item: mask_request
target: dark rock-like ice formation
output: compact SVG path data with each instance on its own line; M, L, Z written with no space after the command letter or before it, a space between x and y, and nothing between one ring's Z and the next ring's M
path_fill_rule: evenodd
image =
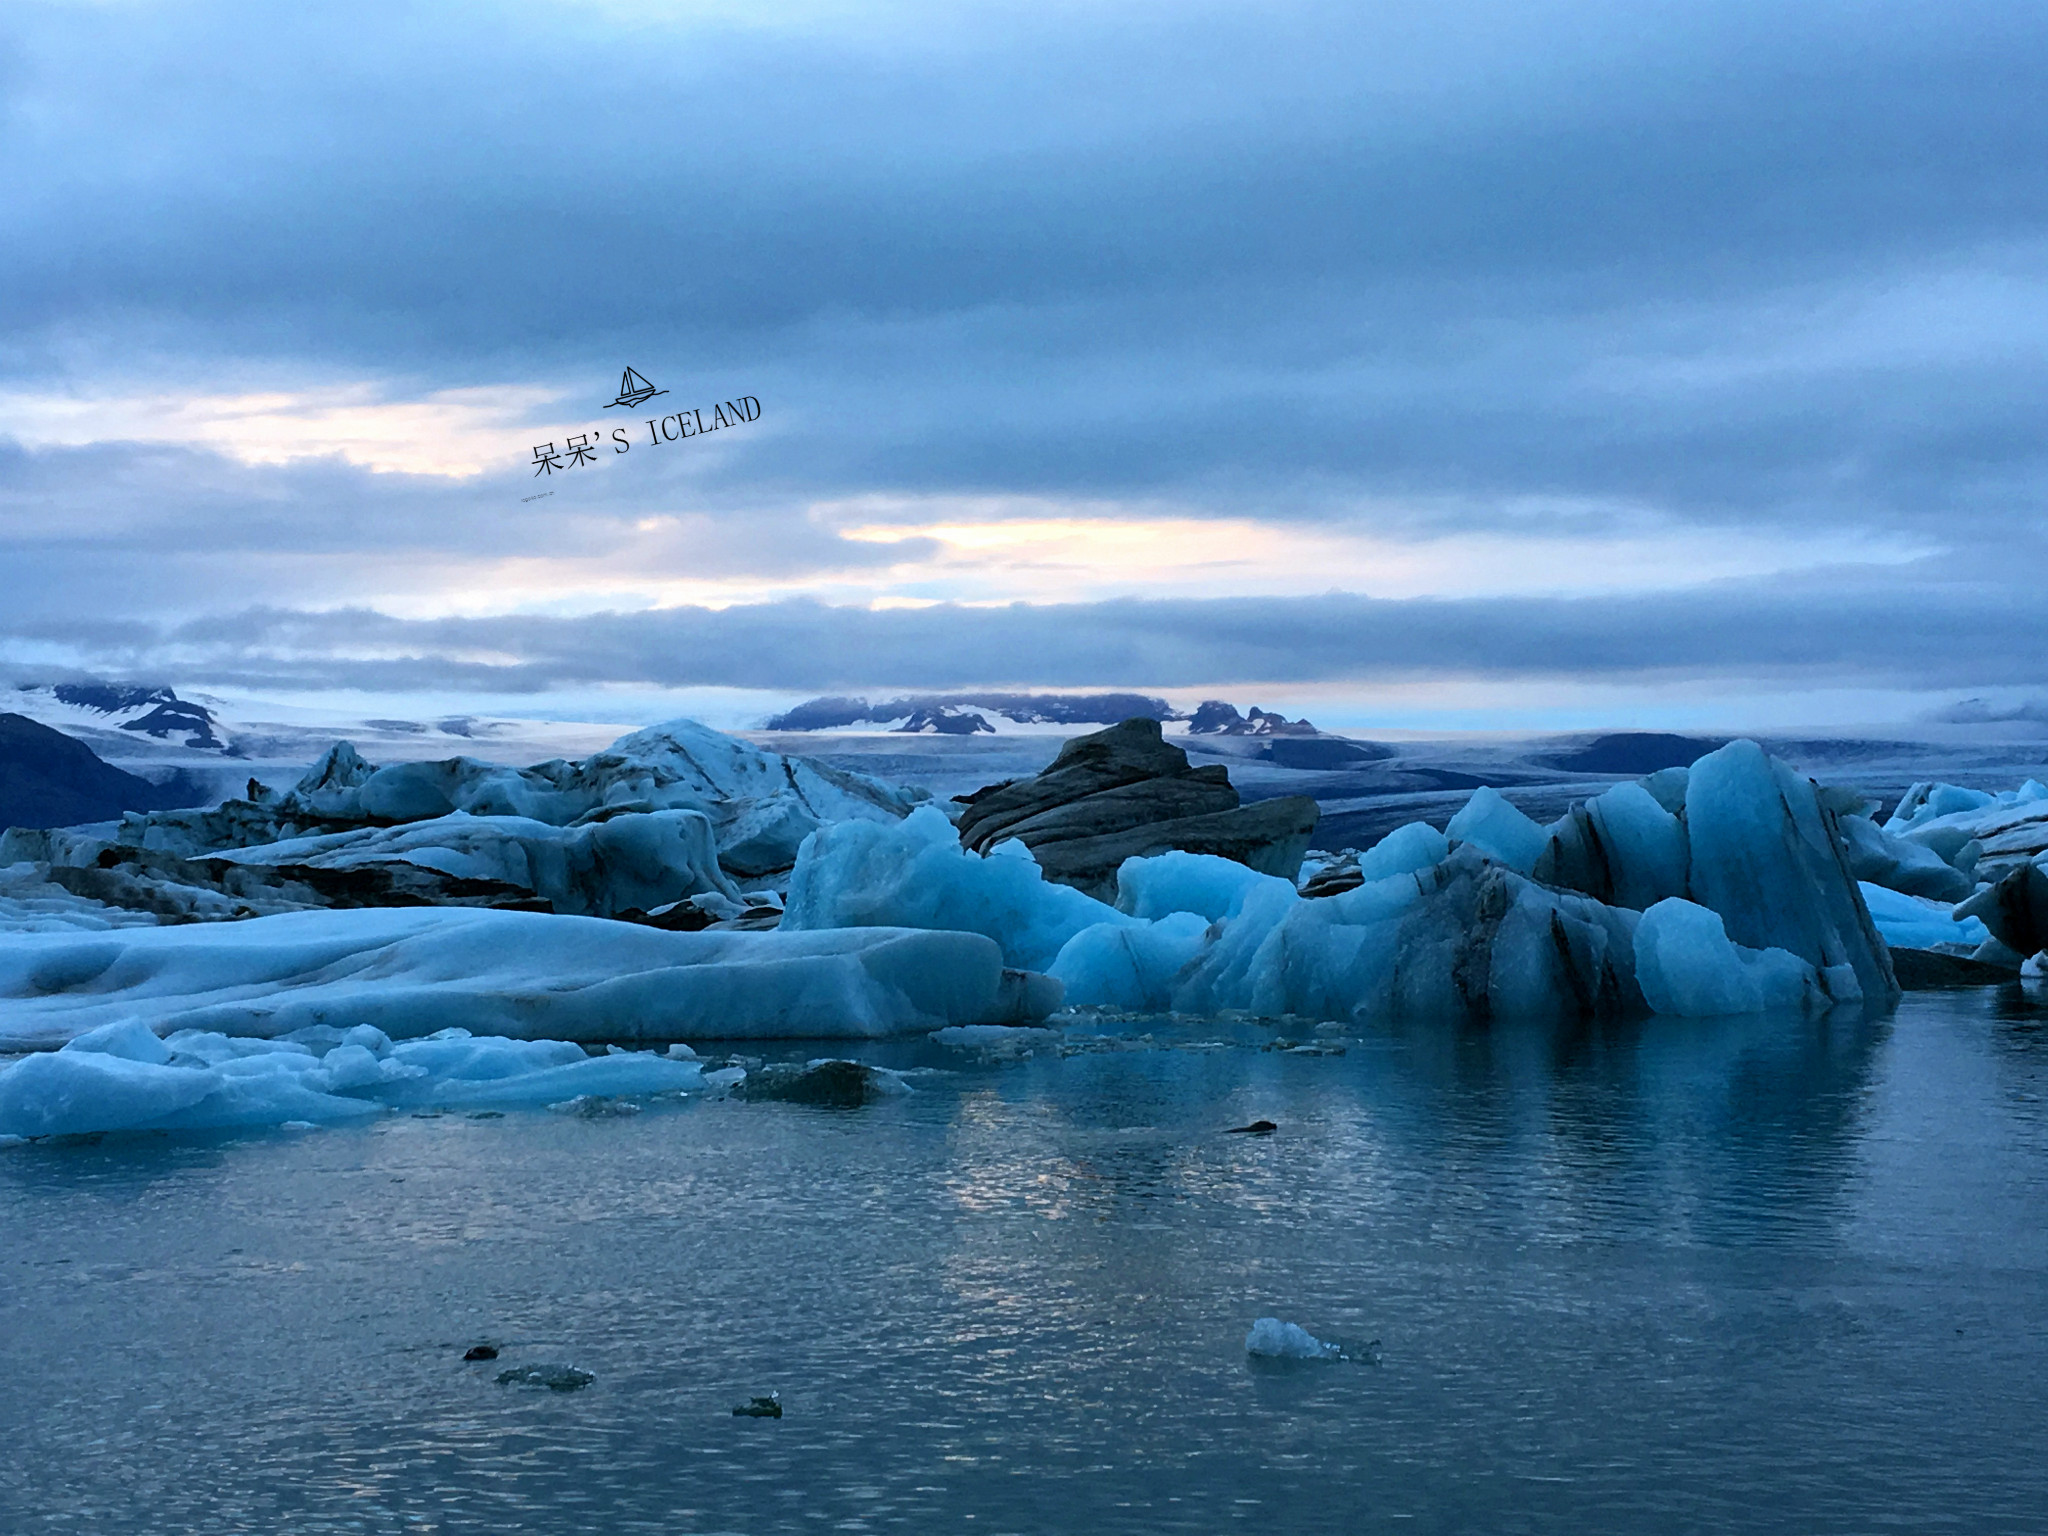
M1114 894L1116 871L1125 859L1176 850L1220 855L1265 873L1293 877L1311 838L1319 810L1308 797L1286 797L1243 807L1223 765L1190 766L1185 751L1164 741L1158 721L1135 717L1109 729L1069 740L1046 771L1030 779L989 787L965 799L958 830L963 847L982 853L1013 837L1030 849L1048 878L1104 898Z

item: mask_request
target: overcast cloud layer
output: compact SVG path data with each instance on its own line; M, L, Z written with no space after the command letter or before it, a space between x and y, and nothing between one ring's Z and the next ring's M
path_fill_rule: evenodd
M1882 686L1934 696L2040 684L2048 627L2048 110L2048 13L2028 4L1471 3L1225 6L90 4L15 3L0 16L0 166L10 187L0 286L0 664L249 686L534 689L622 684L807 690L1001 684L1181 688L1493 678L1662 689L1714 678L1769 692ZM763 403L759 423L655 447L641 417L748 395ZM635 450L536 481L531 449L625 417ZM603 409L628 363L671 392L637 413Z

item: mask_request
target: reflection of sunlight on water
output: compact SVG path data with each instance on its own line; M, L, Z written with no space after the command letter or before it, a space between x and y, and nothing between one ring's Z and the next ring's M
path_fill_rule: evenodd
M993 1090L963 1095L953 1118L956 1165L947 1175L946 1186L961 1210L978 1213L1014 1208L1055 1220L1070 1214L1068 1196L1074 1181L1088 1177L1085 1169L1054 1149L1051 1125L1035 1143L1029 1136L1030 1122L1020 1127L1010 1109Z

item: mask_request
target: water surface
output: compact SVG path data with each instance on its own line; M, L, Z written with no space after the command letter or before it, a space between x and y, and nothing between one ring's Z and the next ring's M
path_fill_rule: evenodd
M2016 993L1915 994L1891 1021L1667 1020L1616 1028L1354 1031L1342 1057L1260 1049L1270 1031L1174 1025L1072 1054L983 1062L925 1044L871 1050L866 1059L929 1069L912 1097L854 1111L714 1101L615 1119L399 1117L361 1129L27 1147L0 1154L0 1531L92 1533L914 1531L1990 1532L2047 1530L2048 1022ZM1260 1369L1242 1350L1249 1322L1268 1313L1377 1352L1379 1361ZM575 1394L496 1385L497 1368L543 1361L583 1365L598 1379ZM782 1420L734 1419L731 1406L777 1390ZM1280 1123L1270 1138L1225 1133L1259 1116ZM491 1366L459 1361L481 1339L503 1349Z

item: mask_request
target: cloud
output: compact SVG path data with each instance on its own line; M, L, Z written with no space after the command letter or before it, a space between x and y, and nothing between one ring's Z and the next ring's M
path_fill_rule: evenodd
M1978 725L2004 723L2048 724L2048 697L2035 696L2004 699L1969 698L1929 711L1928 718L1936 722L1963 725Z
M1971 614L2034 632L2048 486L2048 119L2037 108L2048 16L2018 3L1780 5L1727 0L1653 12L1621 0L1397 0L1377 6L491 4L454 13L400 4L41 4L0 18L0 160L11 194L0 279L0 593L23 646L140 623L150 636L93 652L313 679L359 664L446 676L654 675L665 640L707 647L690 666L794 681L837 667L850 685L1073 681L1367 676L1373 665L1553 677L1626 671L1865 676L1880 642L1889 669L1987 686L2022 663ZM745 433L623 462L529 504L527 452L593 420L628 362L689 403L753 393L765 416ZM347 611L397 649L365 658L309 617L299 652L186 630L256 610ZM835 614L832 606L1017 600L1065 605L1030 613ZM487 662L418 622L509 623ZM1362 626L1371 662L1309 623L1327 608ZM1749 624L1788 638L1773 662Z
M236 395L93 396L24 393L0 394L0 414L16 441L26 447L85 446L106 442L151 443L209 449L241 464L286 464L305 459L333 458L371 471L466 477L525 461L532 433L519 423L560 400L562 391L520 386L437 391L417 400L381 400L370 386L361 384L310 391Z
M1836 594L1826 610L1798 587L1726 587L1645 598L1378 600L1343 594L1282 600L1224 599L867 610L806 601L618 613L407 619L360 608L317 612L256 608L181 624L145 626L88 619L8 625L0 640L63 648L77 664L124 675L177 676L199 686L516 692L599 687L721 687L811 692L1036 684L1060 687L1379 684L1462 678L1611 681L1648 687L1697 678L1745 680L1767 690L1834 684L1905 691L2018 686L2036 680L2048 619L2036 603L1938 587L1870 584Z

